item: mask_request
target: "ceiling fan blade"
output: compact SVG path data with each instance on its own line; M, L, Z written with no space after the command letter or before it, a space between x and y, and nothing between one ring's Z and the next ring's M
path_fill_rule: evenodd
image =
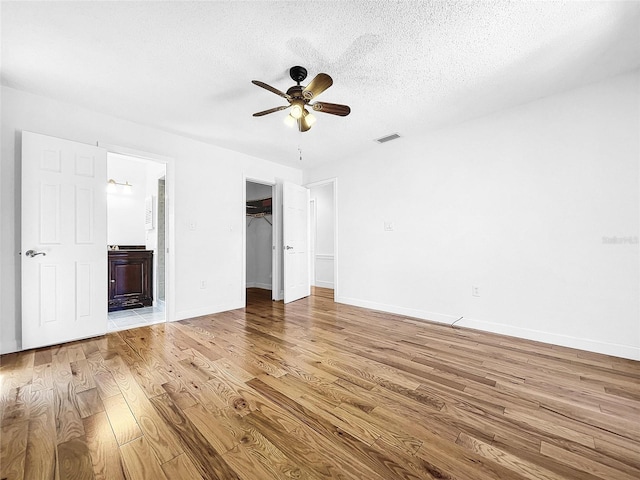
M254 117L258 117L262 116L279 111L286 109L290 107L290 105L285 105L287 106L282 106L259 112L253 114Z
M288 100L292 99L289 95L263 82L255 80L251 80L253 84L259 86Z
M346 105L336 104L324 102L317 102L312 105L313 110L319 112L325 113L342 116L347 116L351 111L350 107Z
M302 93L305 99L310 100L316 97L330 87L333 83L332 78L328 75L324 73L319 73L305 88Z

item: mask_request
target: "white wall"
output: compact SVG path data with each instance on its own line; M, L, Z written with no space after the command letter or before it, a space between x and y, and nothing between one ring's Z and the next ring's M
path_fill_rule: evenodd
M241 307L243 296L244 255L242 234L245 217L244 192L245 176L275 182L277 178L301 184L301 171L134 123L87 110L81 107L26 93L2 86L1 167L1 202L2 226L0 248L1 271L0 276L0 352L5 353L20 347L21 324L20 307L19 231L20 203L19 199L21 131L27 130L90 144L116 145L174 158L175 190L172 206L175 223L175 245L168 246L175 257L175 318L184 318ZM207 288L199 288L204 279Z
M315 201L315 224L314 241L315 247L313 252L314 272L313 285L326 288L334 288L334 200L333 183L330 183L321 185L310 187L310 198Z
M107 179L113 179L118 183L128 182L132 186L129 190L117 185L114 191L107 190L107 245L146 245L145 218L145 197L147 193L147 169L145 163L127 158L119 155L108 155L107 166Z
M462 316L460 325L640 360L639 188L640 130L640 75L635 72L442 130L401 138L355 157L317 169L304 176L307 183L337 176L340 187L338 207L340 301L448 323ZM619 237L635 243L605 244L603 237ZM473 284L480 288L480 297L471 296ZM384 231L384 222L393 222L394 231Z
M268 289L272 289L272 262L273 228L269 222L273 223L273 216L269 215L262 218L257 218L247 217L246 240L246 286ZM247 201L268 198L272 198L272 187L247 181L247 188L246 197Z

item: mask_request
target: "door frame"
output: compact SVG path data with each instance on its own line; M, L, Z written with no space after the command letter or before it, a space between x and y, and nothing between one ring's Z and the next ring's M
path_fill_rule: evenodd
M310 199L309 217L310 233L309 232L310 256L309 274L310 280L310 286L315 286L315 255L317 239L316 230L317 232L317 207L315 197Z
M327 179L313 182L303 185L309 189L330 184L333 184L333 200L334 214L333 218L334 234L334 270L333 274L334 278L334 301L337 302L339 298L339 277L338 273L339 257L339 250L338 219L339 214L338 209L338 177L334 177ZM315 262L315 257L311 261ZM316 234L315 230L312 235Z
M137 158L142 160L165 164L165 280L165 322L171 322L176 320L175 305L175 217L174 206L175 184L174 180L175 170L175 160L171 157L155 154L126 147L98 142L98 146L107 149L107 154L112 153Z
M283 299L283 293L280 289L281 277L281 265L282 261L281 250L282 237L281 218L280 214L282 206L281 197L281 183L272 179L268 180L247 176L243 173L242 194L242 250L241 301L242 305L246 307L246 249L247 232L246 211L246 186L247 182L255 183L272 187L272 300L278 301Z

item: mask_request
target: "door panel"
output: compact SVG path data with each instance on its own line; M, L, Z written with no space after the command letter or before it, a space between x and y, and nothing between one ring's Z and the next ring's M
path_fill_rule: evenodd
M29 132L22 133L22 349L28 349L106 333L107 323L107 260L106 237L106 149Z
M288 303L310 295L309 264L310 259L309 252L309 193L308 189L285 181L283 185L283 234L284 256L284 303Z

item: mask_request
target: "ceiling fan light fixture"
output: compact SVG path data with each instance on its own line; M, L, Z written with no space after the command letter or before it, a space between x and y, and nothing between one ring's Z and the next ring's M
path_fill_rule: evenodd
M300 119L303 115L303 103L300 101L293 101L290 115L295 119Z
M284 118L284 122L288 127L293 128L296 124L296 119L290 114Z
M304 117L306 121L310 128L316 121L316 117L312 114L308 112L305 110L306 113Z

